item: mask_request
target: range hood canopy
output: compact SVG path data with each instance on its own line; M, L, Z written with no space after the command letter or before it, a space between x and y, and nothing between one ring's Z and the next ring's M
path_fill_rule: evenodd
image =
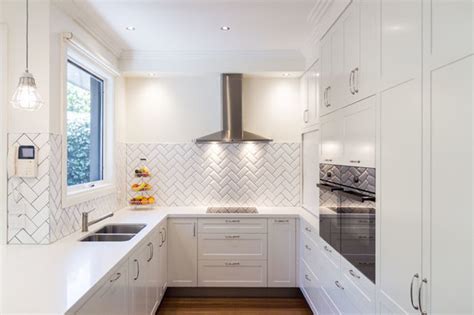
M222 120L223 130L195 139L196 143L211 143L215 142L220 143L257 142L271 142L271 139L243 130L242 107L242 74L221 74L222 86Z

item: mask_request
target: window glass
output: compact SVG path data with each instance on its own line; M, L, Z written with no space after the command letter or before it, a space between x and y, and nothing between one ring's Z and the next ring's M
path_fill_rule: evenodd
M104 84L103 80L73 62L69 60L67 67L67 180L68 186L90 183L103 180L103 118Z

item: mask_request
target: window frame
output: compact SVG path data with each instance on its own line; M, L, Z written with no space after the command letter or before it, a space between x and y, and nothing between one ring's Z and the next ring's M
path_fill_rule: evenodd
M61 159L62 165L61 179L62 185L62 207L68 207L108 195L115 193L115 178L113 154L114 150L114 106L115 84L115 74L111 72L104 66L81 51L70 45L65 46L62 64L62 90L61 117L62 121L61 125L62 131L62 155ZM67 170L67 67L69 60L73 63L93 75L103 80L103 98L102 147L103 179L99 181L90 182L83 184L68 186L67 179L68 175Z

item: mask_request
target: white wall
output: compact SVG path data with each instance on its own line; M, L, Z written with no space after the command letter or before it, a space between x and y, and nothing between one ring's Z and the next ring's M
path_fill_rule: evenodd
M126 78L126 141L133 143L178 143L189 142L197 137L221 130L221 108L220 77L217 73L197 76L182 76L151 78ZM253 78L245 78L243 83L244 117L244 129L272 138L277 142L299 142L300 115L299 104L299 85L297 79Z

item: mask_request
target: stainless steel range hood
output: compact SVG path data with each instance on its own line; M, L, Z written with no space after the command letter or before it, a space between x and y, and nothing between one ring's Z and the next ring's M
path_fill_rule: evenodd
M242 74L222 74L222 110L223 120L222 122L223 130L196 139L195 143L207 143L211 142L224 143L249 142L271 142L272 140L247 131L243 130L242 107Z

